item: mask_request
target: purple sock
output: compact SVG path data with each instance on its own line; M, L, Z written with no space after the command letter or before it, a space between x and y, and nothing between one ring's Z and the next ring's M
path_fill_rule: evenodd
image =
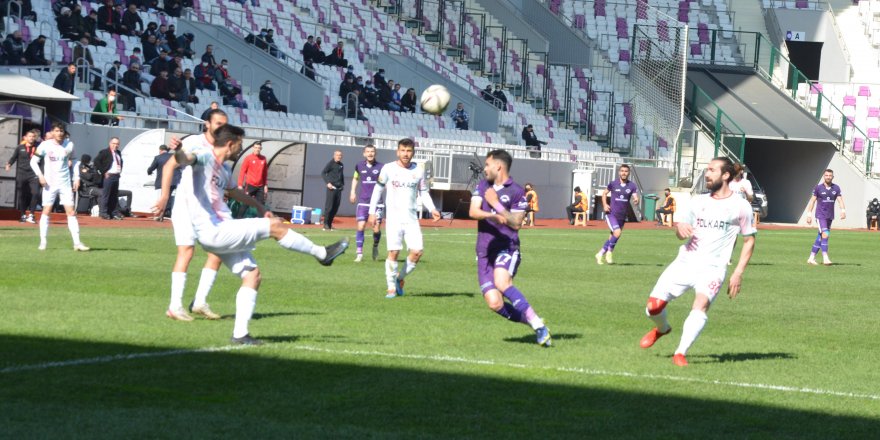
M503 296L509 300L511 305L520 313L520 322L525 322L526 312L530 309L530 305L523 294L515 286L511 286L503 292Z
M818 234L812 246L812 248L811 252L815 255L819 251L821 243L821 234Z
M505 302L503 307L497 311L495 311L497 314L508 320L515 322L521 322L522 318L522 314L513 306L509 303Z
M356 234L356 239L357 253L361 255L363 247L364 239L364 231L357 231Z
M823 237L825 238L821 238L820 245L821 249L823 253L827 253L828 251L828 237Z
M616 237L612 235L609 239L608 244L608 252L613 251L620 237Z
M609 241L610 240L606 240L606 241L603 245L602 249L601 249L600 253L604 254L605 253L608 251Z
M374 232L373 235L373 245L377 247L380 242L381 236L382 235L381 231L377 232Z

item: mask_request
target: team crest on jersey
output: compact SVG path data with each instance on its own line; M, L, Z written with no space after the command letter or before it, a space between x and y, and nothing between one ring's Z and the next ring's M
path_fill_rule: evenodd
M499 199L502 203L509 203L510 201L510 199L508 195L504 194L505 195L501 195Z
M373 171L372 169L372 173L374 174L378 174L379 171L374 169Z
M631 193L631 189L626 189L626 193L629 194Z

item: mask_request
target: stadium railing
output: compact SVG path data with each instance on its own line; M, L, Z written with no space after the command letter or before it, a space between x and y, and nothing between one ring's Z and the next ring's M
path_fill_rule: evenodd
M712 139L715 149L714 156L718 156L722 149L728 150L738 162L742 162L744 153L745 141L745 133L739 125L706 93L691 80L686 79L685 107L692 117L698 119L707 128L706 133Z

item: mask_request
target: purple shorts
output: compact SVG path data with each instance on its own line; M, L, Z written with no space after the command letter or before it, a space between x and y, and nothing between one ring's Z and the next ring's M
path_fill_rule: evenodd
M833 219L831 218L816 218L815 221L820 233L828 231L830 231L831 226Z
M491 252L485 256L477 256L477 263L478 279L482 293L484 294L496 288L494 284L494 273L495 269L502 268L507 270L513 279L521 261L521 257L519 251L502 250L493 253Z
M612 213L606 213L605 219L608 226L611 232L612 232L618 229L623 229L626 222L626 217L619 218Z
M369 212L369 204L365 204L359 203L356 209L356 221L360 222L368 220ZM377 223L381 223L381 221L384 215L384 205L379 205L377 208L376 215Z

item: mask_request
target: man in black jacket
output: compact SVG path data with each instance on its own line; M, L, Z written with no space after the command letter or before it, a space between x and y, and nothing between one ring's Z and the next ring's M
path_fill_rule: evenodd
M115 137L110 139L108 148L101 150L95 159L95 167L103 177L102 195L100 201L100 217L106 220L115 219L120 220L124 217L118 210L119 184L119 180L123 167L123 161L121 153L119 150L120 142L119 138ZM128 206L131 206L131 199L128 199Z
M324 168L322 172L322 177L326 184L327 189L324 210L324 217L323 230L333 230L332 225L333 221L338 210L344 185L344 167L342 162L343 154L339 149L333 152L333 158Z
M530 124L524 128L521 134L521 138L525 141L526 149L530 151L530 158L540 158L541 156L540 149L541 151L541 145L547 143L539 140L534 132L533 125Z
M271 81L268 80L261 86L260 91L259 98L263 105L264 109L272 111L287 112L287 106L280 103L273 91Z
M36 150L37 145L38 135L36 130L31 130L24 135L24 139L15 149L13 154L5 165L5 170L10 170L13 165L16 165L16 189L18 196L18 208L21 213L20 222L35 223L34 214L37 204L40 200L41 192L39 180L30 165L30 161Z
M21 32L17 30L10 34L9 34L2 44L6 59L8 65L27 65L28 63L25 57L25 45Z
M148 169L146 174L151 175L156 170L156 175L154 187L158 194L161 194L161 184L163 176L164 167L166 163L173 155L169 153L169 149L165 144L159 146L159 153L154 159ZM181 176L181 169L175 166L174 174L171 185L172 194L179 183ZM173 204L173 196L165 206L165 212L163 216L154 218L157 221L164 221L164 217L170 217Z
M66 69L62 69L56 77L53 84L53 87L69 94L74 94L76 65L72 63L69 63Z
M872 220L877 221L880 225L880 202L876 197L873 200L869 202L866 212L867 220L867 226L870 231ZM880 229L880 226L877 227Z
M36 40L33 40L27 47L25 53L25 57L29 65L51 65L51 62L45 58L45 44L47 37L43 35L39 35Z

